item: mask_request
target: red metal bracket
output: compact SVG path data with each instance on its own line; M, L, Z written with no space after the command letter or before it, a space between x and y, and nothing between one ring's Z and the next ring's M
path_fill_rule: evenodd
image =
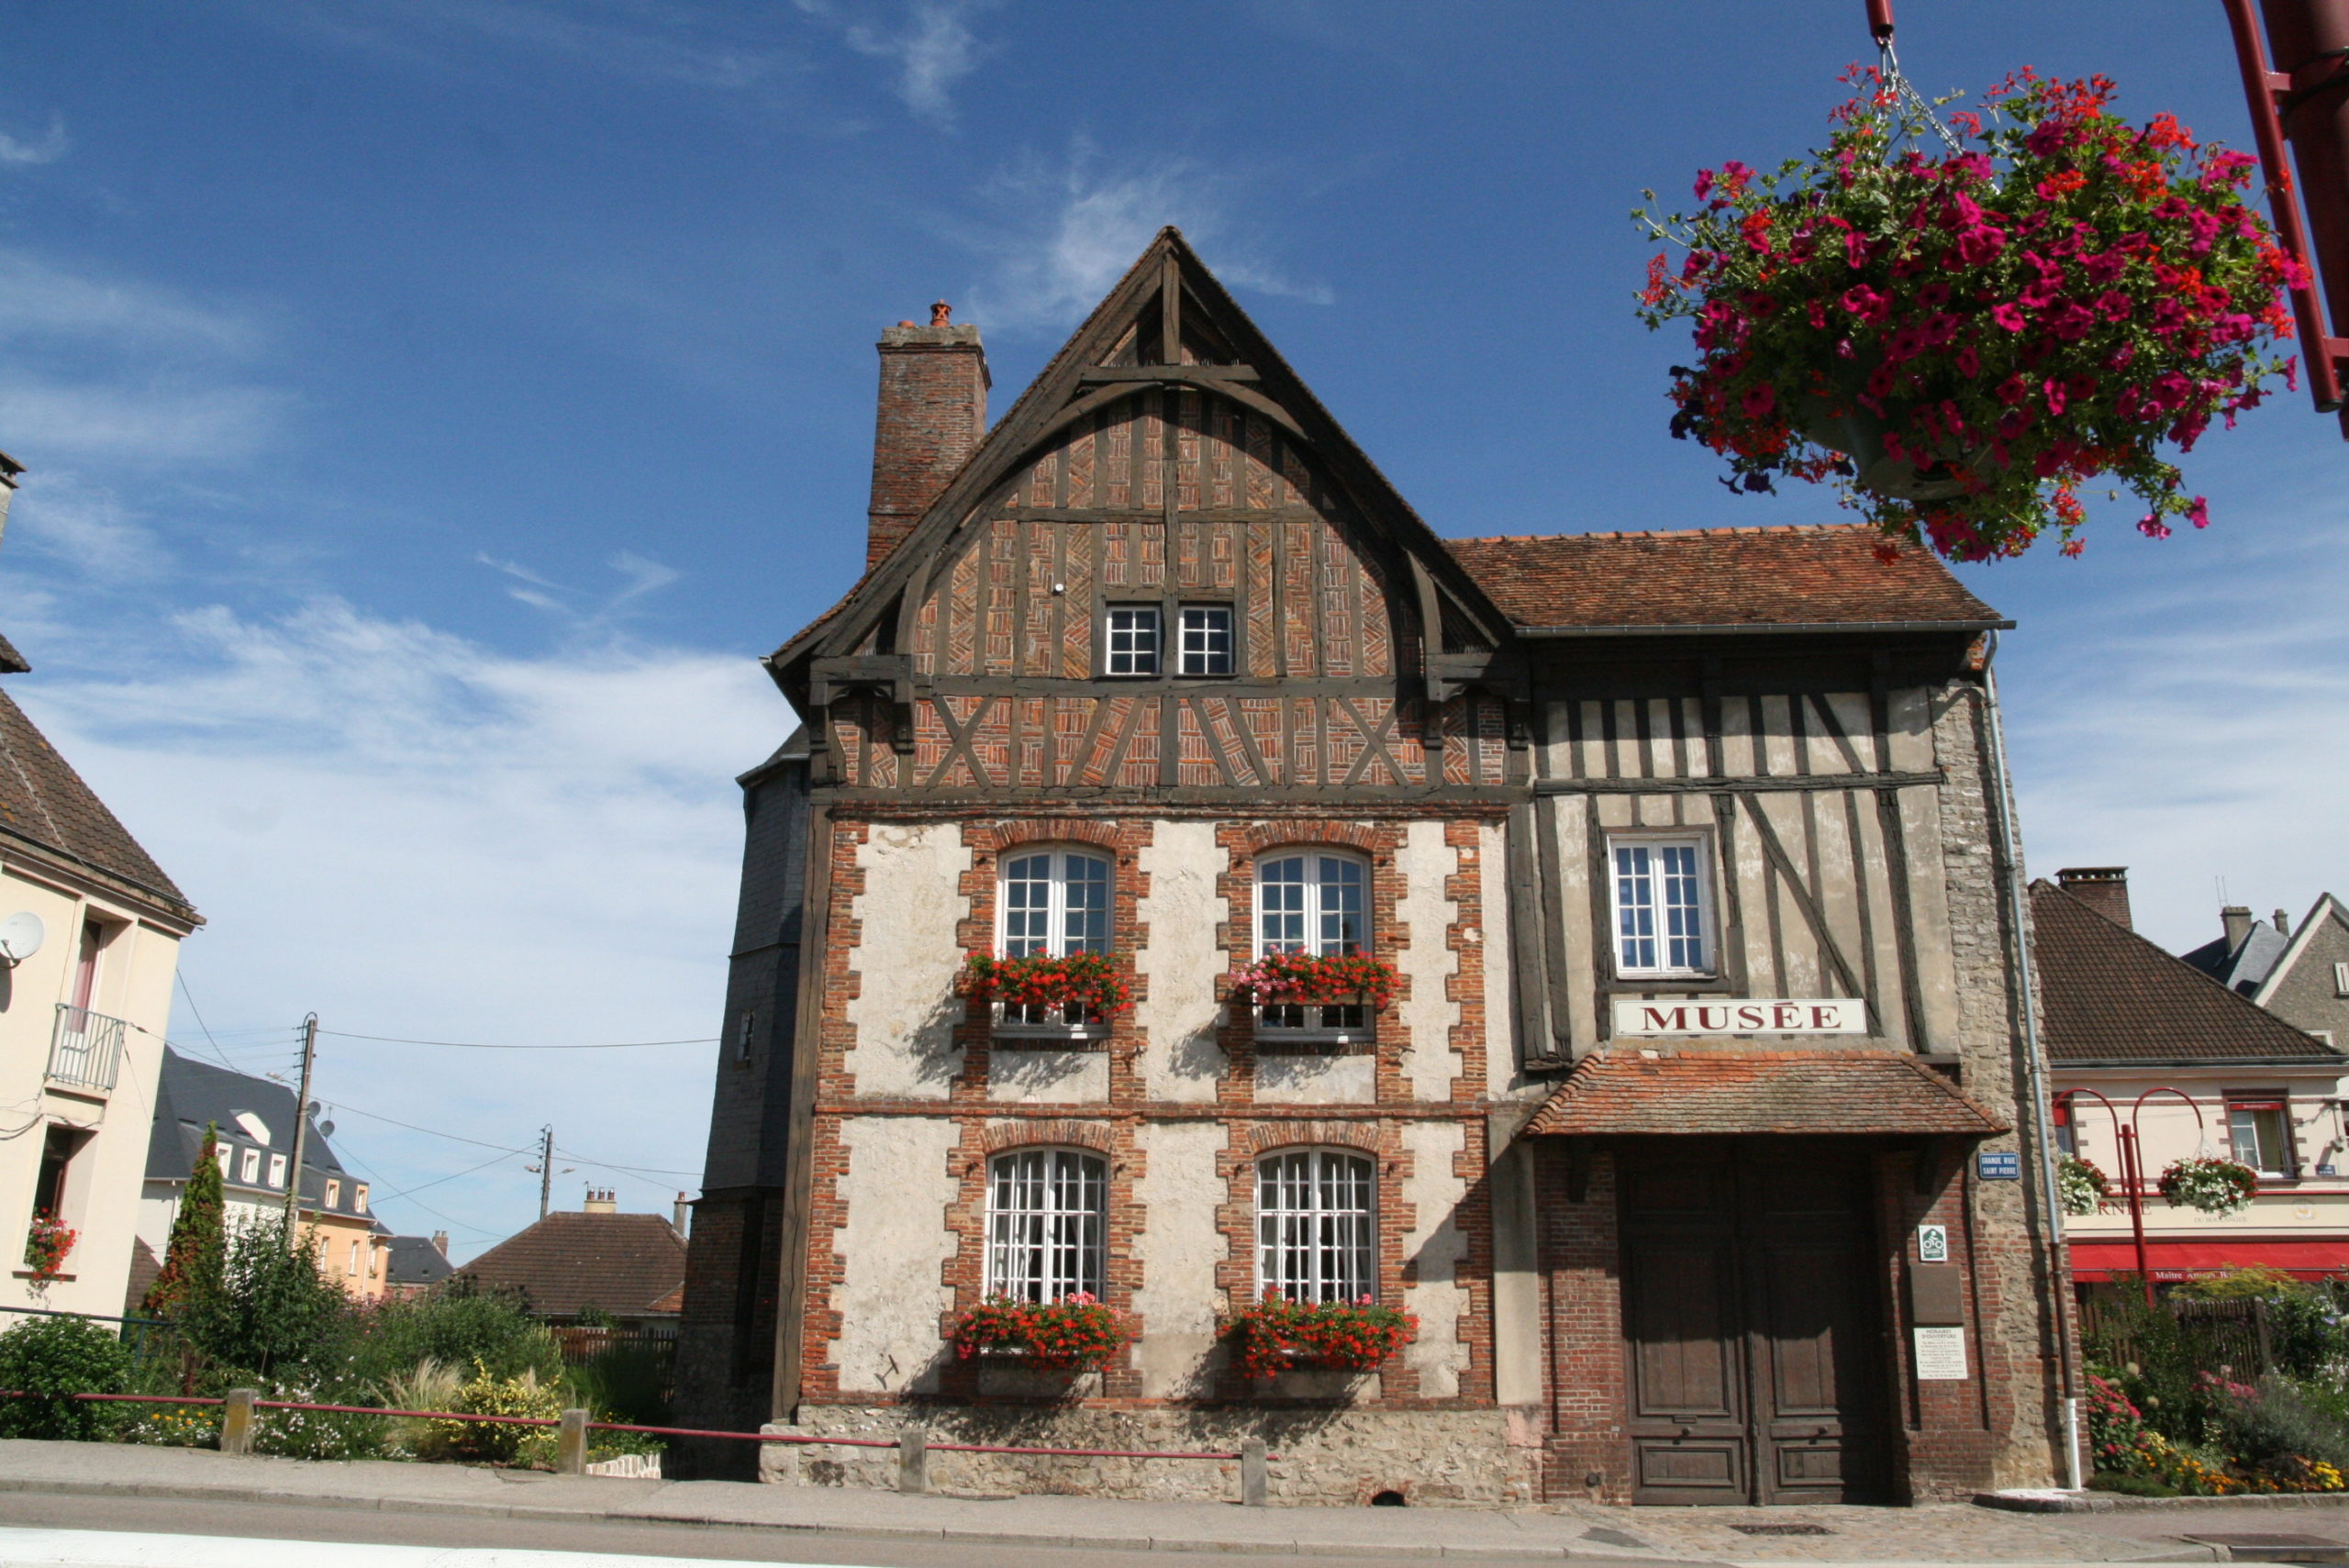
M2306 269L2307 283L2289 293L2311 395L2319 412L2342 412L2344 439L2349 439L2349 408L2344 408L2343 381L2349 378L2349 339L2329 334L2318 289L2316 257L2310 246L2287 149L2279 107L2297 92L2311 85L2271 68L2252 0L2223 0L2234 42L2277 235L2281 248Z

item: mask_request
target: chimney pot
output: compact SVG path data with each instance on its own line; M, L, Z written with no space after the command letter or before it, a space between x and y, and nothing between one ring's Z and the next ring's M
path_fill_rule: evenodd
M930 307L931 316L930 324L933 327L943 327L950 324L951 306L947 301L940 300L933 303Z
M616 1214L617 1208L614 1191L609 1189L599 1189L588 1188L582 1211L588 1214Z
M904 539L985 436L990 377L978 328L947 321L950 307L942 300L932 306L932 323L925 328L907 320L884 331L878 343L879 382L870 505L867 567L877 564Z
M2121 927L2133 929L2126 867L2076 867L2058 870L2057 880L2063 888Z
M2248 906L2228 906L2221 908L2221 915L2225 940L2230 953L2239 951L2249 935L2253 923L2252 916Z

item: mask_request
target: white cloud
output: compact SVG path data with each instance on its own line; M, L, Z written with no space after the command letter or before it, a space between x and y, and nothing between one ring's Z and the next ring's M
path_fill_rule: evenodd
M619 550L605 563L625 580L621 587L603 593L585 591L554 581L520 563L477 553L474 560L527 585L507 589L509 597L556 617L580 634L605 635L630 615L634 601L679 582L681 574L676 570L632 551Z
M2064 865L2129 865L2138 929L2174 951L2217 935L2218 879L2234 899L2266 913L2280 905L2299 916L2321 890L2349 893L2349 823L2339 811L2339 780L2349 773L2349 628L2338 608L2349 594L2349 566L2336 546L2338 507L2320 489L2303 512L2288 505L2228 518L2234 538L2194 537L2154 548L2119 539L2074 571L2099 570L2108 581L2010 635L1999 659L2031 874L2050 877Z
M1335 297L1325 286L1294 284L1263 259L1233 217L1235 182L1177 158L1119 170L1102 170L1092 144L1080 138L1064 161L1053 166L1032 161L1000 176L988 194L1007 219L997 232L969 237L970 242L996 260L994 273L975 289L967 315L990 326L1065 326L1098 302L1163 226L1179 226L1219 277L1237 287L1326 305Z
M134 280L102 275L95 269L79 265L68 270L22 250L0 248L0 338L14 339L31 337L99 342L115 346L206 350L238 357L249 356L261 346L265 337L259 324L248 315L191 301L173 292Z
M844 42L860 53L894 61L898 69L893 90L917 117L943 128L953 124L952 86L977 67L986 51L966 19L988 6L992 0L913 0L902 27L892 29L845 17L834 0L794 0L802 14L840 28Z
M37 140L22 140L0 132L0 164L25 166L44 165L54 161L64 154L69 146L62 118L53 117L48 131Z
M105 460L116 466L235 462L257 455L272 440L289 400L285 395L251 385L210 384L184 375L159 374L108 383L59 378L20 369L0 388L0 425L19 460L36 466L55 456Z
M177 617L161 645L117 659L116 673L69 679L19 678L10 689L211 920L183 952L191 989L233 1058L281 1062L284 1027L314 1008L329 1030L422 1039L530 1043L696 1039L718 1032L741 823L731 776L766 755L791 725L790 712L751 659L606 642L537 658L497 654L441 630L322 598L278 619L253 620L216 606ZM469 1051L328 1039L319 1067L320 1097L462 1136L519 1148L547 1121L564 1145L623 1165L698 1170L715 1046L573 1052ZM351 1117L335 1140L395 1187L460 1170L488 1154ZM515 1163L419 1196L495 1237L533 1218L537 1184ZM576 1180L618 1181L643 1208L693 1179L618 1177L582 1167ZM415 1231L444 1222L395 1204L389 1221ZM202 1041L184 1014L174 1035Z
M306 0L293 6L274 2L253 8L257 18L343 45L440 70L479 71L481 39L551 56L616 77L729 93L755 86L796 65L796 59L774 45L757 8L683 8L662 0L568 0L550 6L521 0L413 0L394 11L360 0Z
M146 582L169 570L172 556L156 534L110 490L92 484L70 470L41 472L38 485L28 485L16 495L8 519L8 537L21 547L57 562L85 579L106 579L117 584Z

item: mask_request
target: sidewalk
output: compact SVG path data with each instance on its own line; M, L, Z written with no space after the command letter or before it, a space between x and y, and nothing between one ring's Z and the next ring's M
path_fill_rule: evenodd
M325 1463L137 1445L0 1440L0 1490L199 1498L539 1518L603 1518L874 1538L1101 1549L1529 1560L1585 1556L1650 1557L1654 1561L1755 1563L2201 1562L2225 1559L2180 1537L2217 1530L2309 1530L2313 1509L2251 1520L2172 1514L2028 1515L1951 1504L1915 1508L1633 1509L1577 1503L1520 1510L1270 1507L1191 1501L1148 1502L1040 1496L998 1500L838 1488L620 1479L377 1461ZM2349 1537L2349 1509L2314 1527ZM1737 1525L1772 1527L1772 1534L1745 1535Z

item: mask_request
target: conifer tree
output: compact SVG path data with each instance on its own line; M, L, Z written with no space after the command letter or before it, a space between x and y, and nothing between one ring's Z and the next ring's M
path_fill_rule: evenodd
M207 1123L202 1146L195 1160L169 1236L166 1255L158 1276L143 1298L141 1311L149 1317L170 1318L180 1315L199 1297L217 1291L221 1285L225 1251L225 1208L222 1174L217 1156L217 1124Z

